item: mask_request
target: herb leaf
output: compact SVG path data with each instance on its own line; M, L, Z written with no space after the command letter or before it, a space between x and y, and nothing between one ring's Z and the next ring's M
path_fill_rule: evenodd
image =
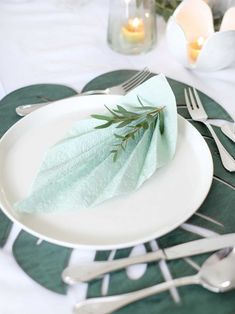
M158 107L154 106L147 101L137 96L138 101L140 105L139 107L131 107L137 111L130 111L123 107L124 106L117 105L115 109L111 109L105 106L111 115L101 115L93 114L92 117L96 119L107 121L107 122L103 124L96 127L96 129L101 129L106 128L114 124L117 124L116 128L119 129L126 127L129 127L129 131L124 134L114 134L114 136L118 141L114 143L113 148L110 153L113 154L113 161L115 162L118 158L122 151L124 151L127 145L130 140L134 140L141 131L144 132L152 126L156 125L158 118L159 120L159 130L162 135L164 131L164 107Z
M112 125L112 122L110 121L106 123L98 126L94 128L98 129L101 129L106 128Z
M109 121L113 119L109 116L100 115L96 114L94 114L90 116L96 119Z

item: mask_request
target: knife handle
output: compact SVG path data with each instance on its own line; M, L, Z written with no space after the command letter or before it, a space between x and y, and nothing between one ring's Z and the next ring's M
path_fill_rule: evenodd
M65 283L72 285L78 282L84 282L89 281L107 273L127 267L131 265L144 263L156 261L167 258L162 250L158 250L157 252L151 252L144 255L119 259L110 261L98 261L87 263L88 262L81 263L77 263L76 266L70 266L65 269L62 274L62 277Z

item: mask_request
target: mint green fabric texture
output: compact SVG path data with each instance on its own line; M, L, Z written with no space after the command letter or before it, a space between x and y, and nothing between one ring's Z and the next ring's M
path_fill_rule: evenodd
M177 115L175 97L166 79L163 75L153 77L134 89L120 100L119 104L137 112L142 108L138 100L137 96L147 103L157 107L164 107L164 131L161 135L159 124L159 120L145 131L140 132L134 139L129 141L125 149L115 163L110 152L116 141L113 133L124 134L129 130L129 126L117 130L116 125L102 129L94 129L103 122L92 118L80 121L69 131L67 136L48 150L34 182L30 195L15 205L17 211L31 213L40 212L44 213L58 211L78 210L93 207L111 198L136 191L158 168L168 163L173 157L175 152L177 136Z

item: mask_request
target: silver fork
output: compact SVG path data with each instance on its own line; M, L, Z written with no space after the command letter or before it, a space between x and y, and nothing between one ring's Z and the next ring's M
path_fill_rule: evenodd
M138 72L129 79L122 83L118 85L109 87L103 90L92 90L81 93L77 95L74 96L76 96L81 95L79 96L87 95L100 94L111 95L109 94L120 95L124 95L131 90L142 83L142 82L148 78L151 72L150 71L146 66L144 69ZM35 110L47 105L51 103L52 102L42 102L44 103L31 104L23 105L16 107L16 113L21 116L24 116L30 113Z
M207 122L208 118L198 94L195 88L191 89L191 88L186 89L186 87L184 91L185 95L185 99L187 108L189 112L189 113L194 121L198 121L206 125L215 141L216 144L221 158L222 163L225 169L226 169L231 172L235 172L235 161L234 159L228 152L224 147L217 136L211 125Z

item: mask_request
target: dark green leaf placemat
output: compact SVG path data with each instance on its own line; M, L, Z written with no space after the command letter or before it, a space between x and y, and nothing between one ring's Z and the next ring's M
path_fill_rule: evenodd
M49 243L45 241L41 241L37 238L23 231L22 230L14 243L13 248L14 255L18 263L25 272L33 279L40 284L49 289L55 292L62 294L66 294L66 285L63 283L60 275L68 263L69 257L70 259L71 249L59 246Z
M205 126L196 122L192 122L185 105L184 96L184 88L188 86L172 79L168 79L176 97L178 107L178 111L181 115L190 120L199 131L205 137L212 154L214 163L214 178L210 193L201 207L198 212L211 217L224 224L224 227L218 226L195 215L189 219L187 223L221 233L235 232L235 195L234 191L235 183L235 174L230 173L224 169L221 163L217 148L209 132ZM168 291L163 293L132 304L114 313L124 314L153 314L157 313L164 314L230 314L235 313L235 291L224 294L217 295L207 291L200 287L191 286L179 288L182 304L175 305ZM157 262L148 265L147 270L143 276L137 280L133 280L129 279L125 270L114 273L110 275L108 291L107 295L113 295L138 290L161 282L164 280ZM84 91L96 88L104 88L110 85L115 85L132 76L134 72L125 70L120 70L110 73L104 74L90 82L84 87ZM180 243L200 238L199 236L179 228L158 239L159 247L166 247ZM222 118L229 121L234 121L223 108L213 100L204 94L199 93L208 114L210 118ZM183 259L169 262L167 263L174 278L190 275L196 272ZM96 297L102 295L102 289L103 279L90 282L88 293L88 297ZM228 139L224 135L219 128L214 127L217 134L231 154L235 157L235 145ZM115 258L127 257L130 253L130 249L125 249L116 251ZM103 252L97 252L96 256L96 260L106 260L110 254L110 250ZM194 257L194 261L200 264L205 260L208 254L201 256ZM151 251L149 244L145 245L147 251Z
M58 293L66 294L66 286L61 280L61 272L68 262L72 250L42 241L23 231L21 231L13 246L13 253L19 265L30 277L43 286ZM199 210L200 213L210 216L224 224L225 227L217 226L195 215L187 222L220 233L235 232L235 226L235 195L234 191L235 181L235 175L228 172L222 167L216 146L207 129L199 123L192 122L205 137L213 156L215 171L214 180L209 195ZM235 306L235 295L234 291L221 295L215 295L198 287L188 287L179 289L182 300L182 305L175 305L167 292L128 306L117 313L135 313L148 314L155 313L174 314L191 312L197 314L211 314L233 314ZM15 107L21 104L36 103L48 98L54 100L74 95L75 91L65 86L50 84L42 84L22 88L10 94L0 101L0 136L4 133L9 127L19 119L15 112ZM117 272L110 276L109 294L121 293L145 287L163 280L162 276L157 264L150 264L144 276L137 280L130 280L124 271ZM84 87L84 90L104 88L122 82L136 72L132 70L119 70L99 76ZM159 246L164 247L198 238L199 236L178 228L176 230L159 239ZM207 96L200 93L202 99L210 118L222 118L231 122L232 120L228 113L218 104ZM179 107L178 112L185 117L189 118L185 105L183 92L185 84L169 79L170 84L176 96ZM192 269L182 260L169 262L169 266L174 278L193 273ZM5 244L12 222L0 211L0 247ZM100 296L102 281L96 280L89 285L88 296ZM219 137L233 155L235 155L234 144L223 135L219 128L215 128ZM110 252L97 252L96 259L101 260L106 260ZM129 255L130 249L116 251L115 258ZM193 258L199 262L203 262L205 255ZM146 249L150 250L150 246L146 243Z
M65 294L66 292L66 286L61 279L61 273L64 267L67 265L69 257L71 253L71 249L61 247L45 242L38 243L38 239L23 231L22 231L16 240L13 247L13 252L17 262L24 271L33 279L43 286L58 293ZM77 94L77 92L71 88L62 85L54 84L37 84L19 89L9 94L0 101L0 137L4 134L6 130L21 118L16 114L15 109L19 105L43 102L56 100L72 96ZM10 231L12 223L0 210L0 246L4 246Z
M9 234L11 230L12 224L12 223L5 215L1 210L0 212L0 247L3 247L5 244Z
M15 113L15 108L20 105L32 104L45 102L58 100L64 98L76 95L78 93L71 88L66 86L55 84L36 84L38 85L33 85L21 88L14 91L9 94L0 101L0 138L7 130L7 129L17 122L21 118Z

